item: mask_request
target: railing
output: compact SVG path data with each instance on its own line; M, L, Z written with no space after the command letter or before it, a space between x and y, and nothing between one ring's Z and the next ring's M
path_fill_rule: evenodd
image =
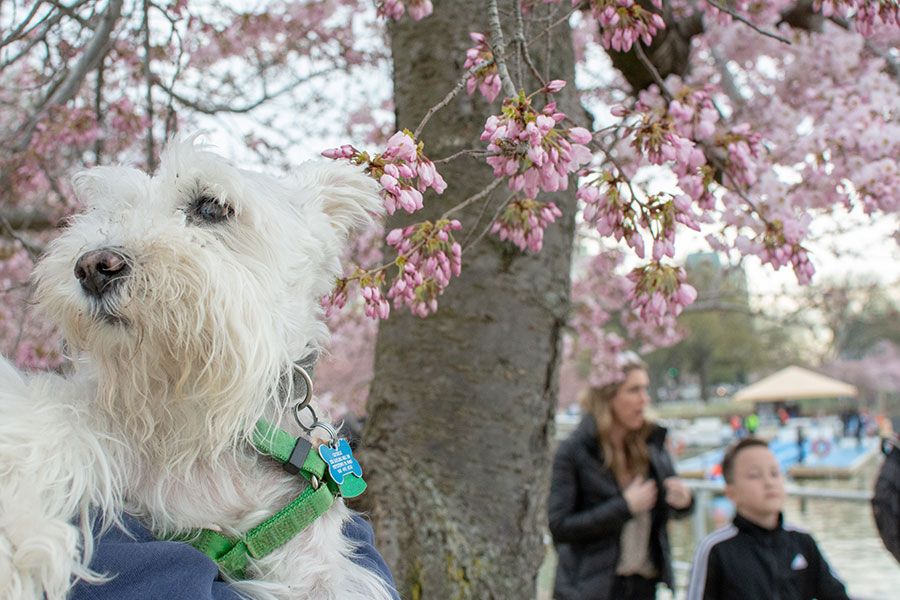
M692 530L695 540L702 540L707 534L706 520L708 509L714 495L724 493L725 483L704 480L684 479L684 483L694 492L694 510L692 516ZM786 496L807 499L844 501L858 503L863 502L867 503L872 500L872 491L803 487L793 485L786 485Z

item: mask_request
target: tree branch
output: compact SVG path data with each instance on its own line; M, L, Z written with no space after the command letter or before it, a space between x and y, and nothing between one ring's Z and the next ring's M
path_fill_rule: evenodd
M479 192L471 196L462 202L444 212L444 214L439 218L443 219L456 212L483 198L489 194L505 180L505 178L496 178L487 186Z
M42 254L44 250L43 246L42 246L20 234L1 213L0 215L0 225L8 236L22 244L22 245L32 258L36 258Z
M497 4L497 0L489 0L488 7L488 16L491 35L490 37L494 58L505 94L510 98L514 98L517 94L516 88L509 73L505 60L505 48Z
M44 29L40 34L34 35L30 35L28 40L23 46L18 49L18 53L10 57L6 60L0 63L0 70L2 70L26 56L31 49L46 39L46 37L52 27L59 23L62 17L61 13L55 13L52 18L47 20ZM0 44L1 49L6 44ZM16 40L9 40L11 42Z
M497 219L505 208L516 195L514 192L508 196L500 205L484 229L479 233L475 239L468 243L468 236L461 245L462 247L462 253L465 254L467 250L478 244L488 233ZM480 222L481 215L479 215L479 220ZM485 207L488 206L486 202Z
M529 46L535 43L545 35L549 34L554 29L558 26L569 21L570 17L576 12L581 11L581 6L575 6L562 17L551 23L541 31L532 37L528 42Z
M516 32L515 41L518 45L521 55L532 74L543 88L546 84L545 79L538 70L534 64L531 58L525 36L524 21L522 13L522 0L517 0L516 5Z
M656 83L659 87L662 94L669 99L673 98L668 90L663 79L657 69L649 59L643 49L642 42L638 40L634 42L633 46L640 61L645 67L651 75Z
M15 230L35 230L37 231L55 228L57 225L56 221L52 220L46 213L34 210L24 209L12 207L0 210L0 221L6 226Z
M447 163L452 161L462 156L478 156L487 154L487 151L481 148L472 148L470 149L464 149L454 153L446 157L432 161L435 165Z
M270 93L266 92L256 100L242 106L233 106L226 104L204 104L186 97L175 91L173 86L162 82L157 77L153 83L182 105L204 114L211 115L222 113L240 114L249 112L268 101L278 97L292 90L301 84L306 83L318 77L335 71L339 67L333 66L305 77L297 78L276 91Z
M94 107L96 124L103 130L104 125L103 99L104 77L104 60L100 59L96 72ZM101 161L104 150L104 145L103 136L97 136L94 145L94 162L99 165Z
M58 87L41 101L29 120L15 135L16 140L12 147L13 152L20 152L26 148L32 139L36 127L42 117L48 110L66 103L76 94L87 74L94 69L108 50L113 29L121 16L123 0L110 0L106 10L101 18L94 36L88 44L75 66Z
M88 0L82 0L71 5L67 6L56 0L43 0L45 3L50 4L59 10L63 14L78 22L83 28L90 28L91 26L90 22L77 14L76 9L86 4Z
M725 6L720 4L714 0L706 0L707 4L719 10L728 14L737 20L745 24L755 31L765 36L772 38L788 45L791 45L790 40L771 32L761 29L751 21L731 8Z
M496 61L485 61L469 68L440 102L430 108L420 122L416 128L413 135L414 139L418 140L419 136L428 122L436 112L448 105L452 100L464 87L468 79L473 76L480 70L489 66Z
M35 2L31 9L18 26L7 34L0 42L0 49L26 35L25 29L28 28L32 18L34 17L41 6L41 2ZM49 18L53 11L50 11L34 25L31 29L37 28L42 23Z
M155 142L152 124L154 120L154 113L152 93L153 89L153 77L150 66L150 56L151 52L149 20L149 0L143 0L143 11L141 28L143 35L142 45L144 54L142 60L142 68L146 86L145 97L146 104L145 108L151 126L147 127L145 143L146 159L147 168L149 172L154 172L156 167L155 150Z

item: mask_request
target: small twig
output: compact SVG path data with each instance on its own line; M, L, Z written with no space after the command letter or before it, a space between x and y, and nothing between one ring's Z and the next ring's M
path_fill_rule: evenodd
M640 41L636 41L634 45L636 53L640 61L652 76L655 82L660 88L660 92L669 99L673 97L667 88L663 79L656 68L644 52L642 44Z
M473 233L480 223L490 205L490 199L481 205L481 208L475 220L472 224L468 231L466 236L460 245L465 248L467 244L472 237Z
M467 149L461 150L447 157L440 159L431 161L436 165L450 162L462 156L469 155L474 156L483 155L487 153L487 151L483 149L477 148Z
M414 138L418 140L421 133L428 122L437 112L449 104L456 95L463 89L468 79L479 71L492 65L497 63L496 56L496 49L492 48L495 58L494 60L486 61L473 66L463 74L455 85L439 103L429 109L414 131ZM525 46L530 46L543 36L562 23L567 21L572 14L579 9L575 8L568 12L566 16L554 22L527 42ZM507 46L511 46L520 42L517 38L510 41ZM515 96L515 90L513 85L513 92L508 96ZM541 77L536 75L539 81L542 81Z
M524 22L522 11L522 0L516 1L516 33L515 40L518 45L520 53L532 74L542 87L546 86L546 81L534 64L529 53L525 37Z
M490 0L488 4L488 11L489 25L491 32L491 42L494 58L505 94L509 97L515 97L517 93L516 88L509 73L505 60L505 48L503 38L503 34L497 4L497 0Z
M5 216L0 215L0 223L7 232L8 235L22 244L33 260L43 254L44 248L26 238L13 228Z
M529 40L528 45L531 45L547 34L561 24L568 21L573 14L581 9L580 6L576 6L568 11L566 15L548 25L547 27Z
M418 140L419 136L426 125L436 112L448 105L452 100L463 88L469 78L477 73L478 71L487 67L496 61L485 61L469 68L440 102L430 108L420 122L416 128L413 135L414 139Z
M153 82L172 98L182 105L204 114L213 115L220 113L243 114L251 111L268 101L276 98L320 76L336 71L338 67L330 67L310 74L305 77L299 77L272 92L265 92L258 98L242 106L234 106L226 104L202 104L198 101L192 100L180 94L174 90L173 86L162 82L158 77Z
M82 17L76 13L76 9L80 8L87 2L77 2L69 6L63 5L62 3L55 0L44 0L44 2L57 8L60 12L76 21L84 28L90 29L91 27L90 19ZM41 4L40 2L35 4Z
M32 18L36 15L41 6L41 2L35 2L31 8L29 13L22 19L21 23L0 40L0 49L11 43L23 38L35 30L51 16L54 15L52 11L47 13L32 26L29 31L26 31L31 23Z
M467 245L463 245L462 254L465 254L467 250L478 244L487 234L490 230L493 224L505 208L516 195L516 192L508 196L500 205L487 225L475 239Z
M462 202L444 212L444 214L439 218L444 219L455 212L456 212L477 201L486 196L496 188L506 178L497 178L479 192L471 196Z
M708 159L713 165L717 169L733 184L732 190L740 196L760 218L763 222L768 223L768 221L763 215L761 211L757 206L744 191L740 189L740 185L728 172L725 164L711 152L704 152Z
M35 210L23 209L13 207L9 208L0 209L0 220L6 227L17 230L31 230L36 231L52 229L56 227L56 223L43 212Z
M767 31L758 27L748 19L734 10L730 8L720 4L714 0L706 0L706 3L717 9L728 14L737 20L745 24L757 32L761 34L779 41L788 45L791 45L790 40L772 32Z

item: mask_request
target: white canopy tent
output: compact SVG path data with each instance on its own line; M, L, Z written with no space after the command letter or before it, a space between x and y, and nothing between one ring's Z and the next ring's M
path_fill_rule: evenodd
M734 401L765 402L773 402L820 398L857 397L858 389L852 385L797 366L789 366L737 392L734 396Z

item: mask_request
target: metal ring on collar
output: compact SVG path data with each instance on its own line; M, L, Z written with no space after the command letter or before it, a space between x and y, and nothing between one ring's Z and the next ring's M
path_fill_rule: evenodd
M308 434L312 432L316 427L318 423L318 418L312 406L307 403L306 405L297 404L294 409L294 416L297 423L302 430ZM312 417L312 421L310 425L307 426L300 417L301 412L305 409L308 410Z
M293 366L295 370L300 374L304 381L306 388L306 394L302 401L298 402L294 411L298 412L304 408L308 407L313 395L313 385L312 380L306 369L294 362Z
M318 421L315 426L325 431L329 435L330 439L329 445L335 448L338 437L337 432L332 425L326 422Z
M299 404L295 409L294 415L295 419L299 426L305 433L310 434L317 428L324 430L330 438L329 445L334 446L338 437L337 432L332 425L326 422L318 420L317 416L312 406L308 405L301 408ZM312 417L312 423L309 425L304 424L300 417L300 413L304 408L309 411Z

